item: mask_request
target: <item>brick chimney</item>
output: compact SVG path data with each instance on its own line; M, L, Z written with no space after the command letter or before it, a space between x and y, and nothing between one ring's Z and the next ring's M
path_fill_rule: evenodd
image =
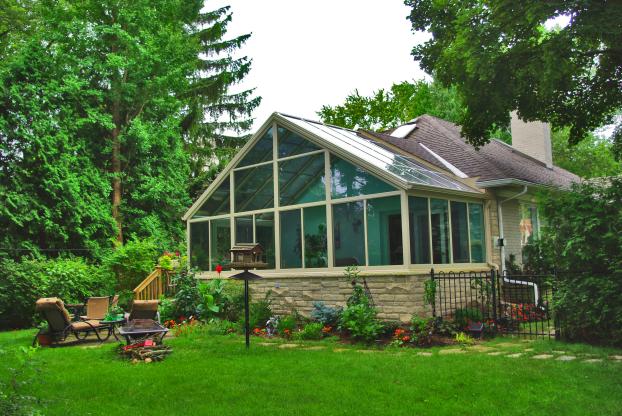
M552 159L551 133L549 124L538 121L534 122L525 122L519 119L516 111L511 112L511 125L512 147L521 152L544 163L548 168L552 168L553 164Z

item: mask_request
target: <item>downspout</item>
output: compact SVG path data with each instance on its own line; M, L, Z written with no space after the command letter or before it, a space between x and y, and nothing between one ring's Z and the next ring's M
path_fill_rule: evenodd
M537 305L539 298L539 291L537 286L534 282L530 282L510 279L506 276L505 257L505 243L503 222L502 205L509 201L517 198L527 193L529 187L525 185L522 191L502 201L497 201L497 205L499 229L499 238L503 243L500 248L501 254L501 262L500 266L501 270L501 274L505 283L524 285L533 287L534 291L535 301Z

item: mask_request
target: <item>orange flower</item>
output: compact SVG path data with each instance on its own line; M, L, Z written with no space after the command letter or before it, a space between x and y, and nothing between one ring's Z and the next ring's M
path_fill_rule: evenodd
M330 333L332 331L332 327L327 325L322 328L322 332L326 334L326 333Z
M411 337L410 339L410 336L404 336L402 339L402 341L406 343L410 341Z

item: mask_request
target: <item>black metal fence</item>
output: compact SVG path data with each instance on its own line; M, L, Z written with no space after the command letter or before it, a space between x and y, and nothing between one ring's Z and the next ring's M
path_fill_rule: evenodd
M461 325L466 325L470 322L483 322L487 331L524 336L559 338L559 325L551 309L555 284L555 275L520 275L500 274L494 269L483 272L443 272L437 273L432 269L429 277L435 284L435 301L432 306L434 315L452 320Z

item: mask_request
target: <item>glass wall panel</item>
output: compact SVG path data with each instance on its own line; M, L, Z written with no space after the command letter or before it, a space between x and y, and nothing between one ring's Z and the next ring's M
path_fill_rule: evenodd
M214 270L218 264L222 265L230 263L231 233L229 218L221 219L211 220L211 254L211 269Z
M218 187L201 206L198 211L194 214L193 218L228 214L230 210L230 181L228 175L223 182Z
M280 213L280 227L281 261L281 268L301 268L302 266L301 222L301 210L293 210L291 211L285 211Z
M471 262L480 263L484 262L486 257L484 222L483 205L481 204L469 203L470 238L471 250Z
M205 222L190 223L190 267L199 269L201 271L205 271L209 270L209 221L203 221Z
M245 216L243 217L235 217L235 243L254 243L253 234L253 216Z
M273 207L274 203L273 172L273 166L271 164L235 171L234 172L234 180L235 212L239 212L256 210Z
M275 243L274 220L274 213L270 212L269 213L255 214L255 230L257 243L261 244L264 251L263 256L263 261L267 263L269 269L275 269Z
M448 200L430 199L431 219L433 262L438 264L449 263L450 259L449 255L450 251L449 236L449 223Z
M467 203L461 202L451 201L451 219L452 239L453 259L453 263L467 263L470 261L469 252L468 220L467 215Z
M324 154L320 153L279 162L279 183L280 205L284 206L325 200L325 181Z
M255 164L268 161L273 159L273 139L272 128L269 128L266 132L249 151L238 164L237 167L241 167Z
M394 265L403 264L402 224L401 217L401 209L400 196L370 199L367 202L367 221L368 261L370 266L379 265Z
M327 256L327 236L326 213L326 206L317 206L313 207L304 208L303 212L304 224L304 237L305 247L304 252L305 267L310 268L327 267L328 263Z
M333 226L334 266L339 267L343 267L351 265L365 265L364 211L364 205L363 201L357 201L348 203L333 205Z
M331 186L333 198L339 198L379 193L384 192L395 191L395 188L360 168L338 157L331 155Z
M527 204L520 204L521 216L521 220L519 225L520 229L521 239L521 245L531 244L534 240L538 238L539 226L538 221L537 208L535 205Z
M278 157L281 158L314 151L319 150L319 147L303 138L296 133L282 127L278 127L277 131L278 147Z
M409 196L409 226L410 234L411 264L430 264L430 250L429 227L428 198L415 197Z

